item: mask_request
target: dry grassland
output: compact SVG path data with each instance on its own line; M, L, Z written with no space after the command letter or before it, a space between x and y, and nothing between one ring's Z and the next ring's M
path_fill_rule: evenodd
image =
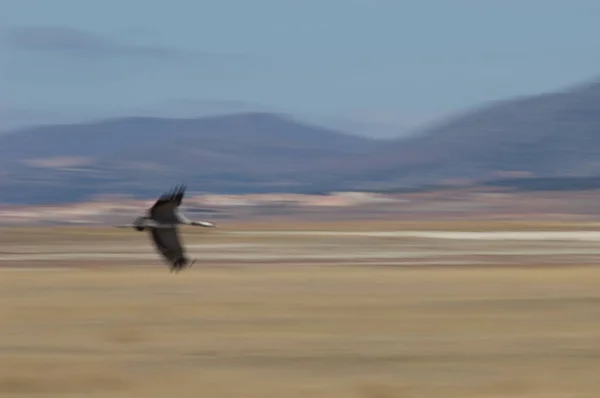
M595 243L449 242L413 239L392 240L371 238L368 244L379 250L424 250L442 253L456 252L455 260L467 258L472 251L493 250L570 248L559 267L545 267L553 262L540 255L494 256L493 266L423 268L370 266L367 260L356 260L351 268L342 259L333 264L315 261L289 266L223 260L223 267L204 264L172 276L158 260L135 260L147 264L140 268L119 266L121 260L104 260L114 266L103 268L86 268L87 260L79 261L80 269L61 270L62 261L41 261L46 269L30 270L23 266L30 263L4 260L0 281L0 397L108 397L411 398L600 398L600 268L593 267L592 259L568 261L578 250L592 250ZM23 229L0 230L0 251L13 252L38 246L81 247L88 245L148 245L142 233L96 228ZM323 249L323 238L299 237L275 238L186 231L186 242L216 244L246 243L251 247L257 238L270 251L285 251L293 243L306 250L359 255L366 245L360 238L331 238ZM291 230L291 225L264 226L260 229ZM291 251L286 261L291 264L297 254ZM385 230L381 223L366 230ZM237 230L250 230L253 226L236 226ZM319 229L307 224L306 230Z

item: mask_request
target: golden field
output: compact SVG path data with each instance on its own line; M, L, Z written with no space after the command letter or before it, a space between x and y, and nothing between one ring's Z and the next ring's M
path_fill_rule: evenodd
M600 245L592 239L522 240L362 235L360 225L230 225L214 230L184 229L183 237L192 257L200 258L193 268L171 275L154 253L144 234L105 228L0 228L0 397L165 397L458 398L575 398L600 397L600 269L594 266L600 255ZM390 223L363 225L363 231L594 230L591 226L559 228L488 223L480 226L420 224L410 226ZM356 231L357 235L311 235L310 231ZM304 231L299 235L273 235L272 231Z

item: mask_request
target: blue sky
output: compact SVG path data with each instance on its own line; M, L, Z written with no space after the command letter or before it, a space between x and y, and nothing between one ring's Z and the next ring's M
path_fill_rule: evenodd
M218 110L256 109L282 111L318 119L386 123L402 129L434 121L439 118L491 100L564 88L600 75L600 23L600 0L583 0L194 0L153 1L149 0L1 0L0 13L0 129L15 124L138 113L182 114Z

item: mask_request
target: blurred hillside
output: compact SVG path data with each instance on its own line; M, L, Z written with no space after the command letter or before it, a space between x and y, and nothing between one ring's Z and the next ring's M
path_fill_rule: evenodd
M229 193L303 190L290 175L301 175L308 170L323 170L324 164L333 160L363 155L378 146L380 142L298 122L288 117L265 113L242 113L194 119L177 119L138 117L114 119L91 123L41 126L22 130L0 136L0 203L48 203L84 200L98 194L125 193L154 196L160 190L182 181L203 191L217 191Z
M406 139L401 139L377 149L365 157L363 164L348 162L336 165L351 179L363 187L392 187L437 184L444 182L474 182L518 178L513 185L528 189L535 189L539 185L553 186L557 189L569 189L571 178L575 177L578 185L595 188L600 187L597 177L600 177L600 82L593 82L561 91L492 103L446 120L423 130ZM581 178L587 179L582 185ZM526 179L531 177L531 185Z
M0 202L31 204L88 200L98 195L126 193L142 197L152 197L176 183L184 181L198 191L231 194L258 193L309 193L339 191L382 191L395 192L435 189L449 185L476 186L498 186L523 190L600 189L600 82L592 82L562 91L503 101L486 105L412 134L408 138L388 140L369 139L301 122L291 117L261 112L250 112L193 119L176 119L144 117L119 118L90 123L38 126L0 135Z

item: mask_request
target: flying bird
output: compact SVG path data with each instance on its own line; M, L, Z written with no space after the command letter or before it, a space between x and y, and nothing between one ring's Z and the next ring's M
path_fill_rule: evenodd
M191 221L178 211L181 204L186 190L186 185L181 185L176 187L171 191L161 195L151 208L147 209L147 215L136 218L133 224L127 225L119 225L118 228L133 228L139 231L149 230L149 236L156 248L169 265L171 272L176 272L180 271L185 267L191 267L196 260L191 261L186 255L180 241L178 227L180 225L185 225L207 227L216 227L215 223L204 221Z

